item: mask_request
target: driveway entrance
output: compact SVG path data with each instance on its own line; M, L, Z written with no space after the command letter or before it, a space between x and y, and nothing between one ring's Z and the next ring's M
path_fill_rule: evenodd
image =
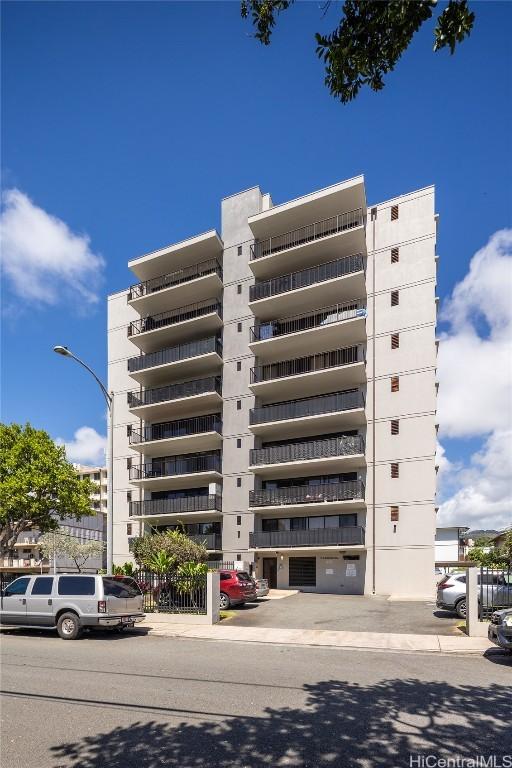
M230 625L275 628L320 629L342 631L411 634L428 634L449 635L458 634L457 625L460 621L456 616L437 609L434 602L391 602L384 597L370 597L355 595L336 595L312 593L300 593L280 599L260 600L256 603L248 604L236 610L236 615L226 622Z

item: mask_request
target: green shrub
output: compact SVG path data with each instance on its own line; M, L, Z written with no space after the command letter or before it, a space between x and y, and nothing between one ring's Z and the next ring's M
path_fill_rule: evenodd
M149 568L153 557L163 552L173 559L170 570L175 570L187 563L206 563L208 556L207 550L203 545L197 544L180 531L174 530L140 537L134 541L133 554L138 566Z

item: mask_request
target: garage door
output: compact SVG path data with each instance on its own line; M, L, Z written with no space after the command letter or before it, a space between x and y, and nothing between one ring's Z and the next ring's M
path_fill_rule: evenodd
M298 587L316 587L316 557L289 557L289 586Z

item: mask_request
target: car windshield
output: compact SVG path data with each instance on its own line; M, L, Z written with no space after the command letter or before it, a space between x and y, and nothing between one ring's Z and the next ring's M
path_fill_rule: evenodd
M126 598L137 597L142 594L138 585L134 579L127 577L115 578L117 577L103 577L104 595L119 598Z

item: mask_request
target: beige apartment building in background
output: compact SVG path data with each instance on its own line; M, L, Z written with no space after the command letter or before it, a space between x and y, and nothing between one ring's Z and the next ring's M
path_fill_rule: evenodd
M222 199L220 233L213 230L129 261L135 284L108 297L109 388L115 391L114 462L114 562L128 560L132 537L176 526L207 546L212 561L243 563L278 587L330 593L431 597L434 580L436 400L436 218L433 186L368 206L364 178L360 176L279 205L256 187Z

